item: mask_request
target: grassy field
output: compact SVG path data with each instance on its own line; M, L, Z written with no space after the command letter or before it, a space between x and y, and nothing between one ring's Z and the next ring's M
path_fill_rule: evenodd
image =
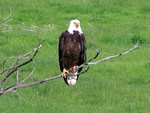
M11 56L19 56L35 48L40 40L46 39L43 45L35 59L32 63L24 67L23 73L20 73L20 80L32 71L35 66L35 71L34 73L28 82L42 79L60 74L58 62L58 41L60 34L68 28L69 21L72 19L79 19L81 22L81 26L86 38L87 54L88 59L95 55L95 51L91 49L94 41L96 46L101 50L101 54L97 59L112 55L117 54L133 46L138 40L140 44L139 49L122 57L105 62L91 67L89 71L79 78L78 83L74 86L66 86L62 78L60 79L24 89L17 90L24 99L24 101L17 97L15 93L12 93L0 96L0 113L149 113L150 111L150 42L150 0L68 0L15 0L0 0L0 21L9 14L9 9L11 8L13 13L12 20L8 23L12 29L8 33L0 32L0 70L2 70L2 64L4 59ZM24 27L31 27L38 31L38 37L35 32L31 32L23 30ZM15 83L15 76L11 76L8 80L6 84ZM8 66L9 62L5 65Z

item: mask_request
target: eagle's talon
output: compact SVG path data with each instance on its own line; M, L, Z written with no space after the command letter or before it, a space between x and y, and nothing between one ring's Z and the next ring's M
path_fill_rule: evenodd
M66 78L66 74L62 73L61 76L64 78Z
M70 68L70 71L74 73L75 72L77 71L75 70L79 67L77 66L73 66L74 67Z
M65 78L66 78L66 75L70 72L68 70L64 69L63 68L63 73L60 75Z

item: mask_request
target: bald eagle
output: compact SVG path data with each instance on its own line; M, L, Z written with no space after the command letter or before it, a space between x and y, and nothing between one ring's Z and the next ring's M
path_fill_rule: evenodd
M75 73L76 68L80 65L86 61L86 54L85 39L84 35L81 29L80 22L79 20L71 20L70 23L68 30L62 33L59 39L59 63L60 69L62 73L63 74L61 74L64 79L65 83L68 85L75 85L77 80L78 80L79 76L79 74L78 76L76 71ZM71 72L74 73L74 76L69 76L70 71ZM79 72L83 69L81 68L77 71Z

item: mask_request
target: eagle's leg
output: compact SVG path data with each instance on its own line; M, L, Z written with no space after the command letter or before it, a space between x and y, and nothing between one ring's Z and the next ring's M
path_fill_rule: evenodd
M70 71L74 73L75 73L77 68L78 68L78 66L74 66L70 68Z
M65 78L66 78L66 75L70 72L64 68L62 73L61 76Z

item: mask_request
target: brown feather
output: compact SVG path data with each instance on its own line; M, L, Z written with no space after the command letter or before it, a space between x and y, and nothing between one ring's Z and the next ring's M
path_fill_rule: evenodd
M83 34L79 34L78 30L73 32L75 33L71 34L67 31L62 33L59 39L59 59L60 71L61 69L62 73L64 68L68 70L72 67L74 66L78 66L85 62L86 60L86 54L85 39ZM79 71L80 72L82 69L79 70Z

